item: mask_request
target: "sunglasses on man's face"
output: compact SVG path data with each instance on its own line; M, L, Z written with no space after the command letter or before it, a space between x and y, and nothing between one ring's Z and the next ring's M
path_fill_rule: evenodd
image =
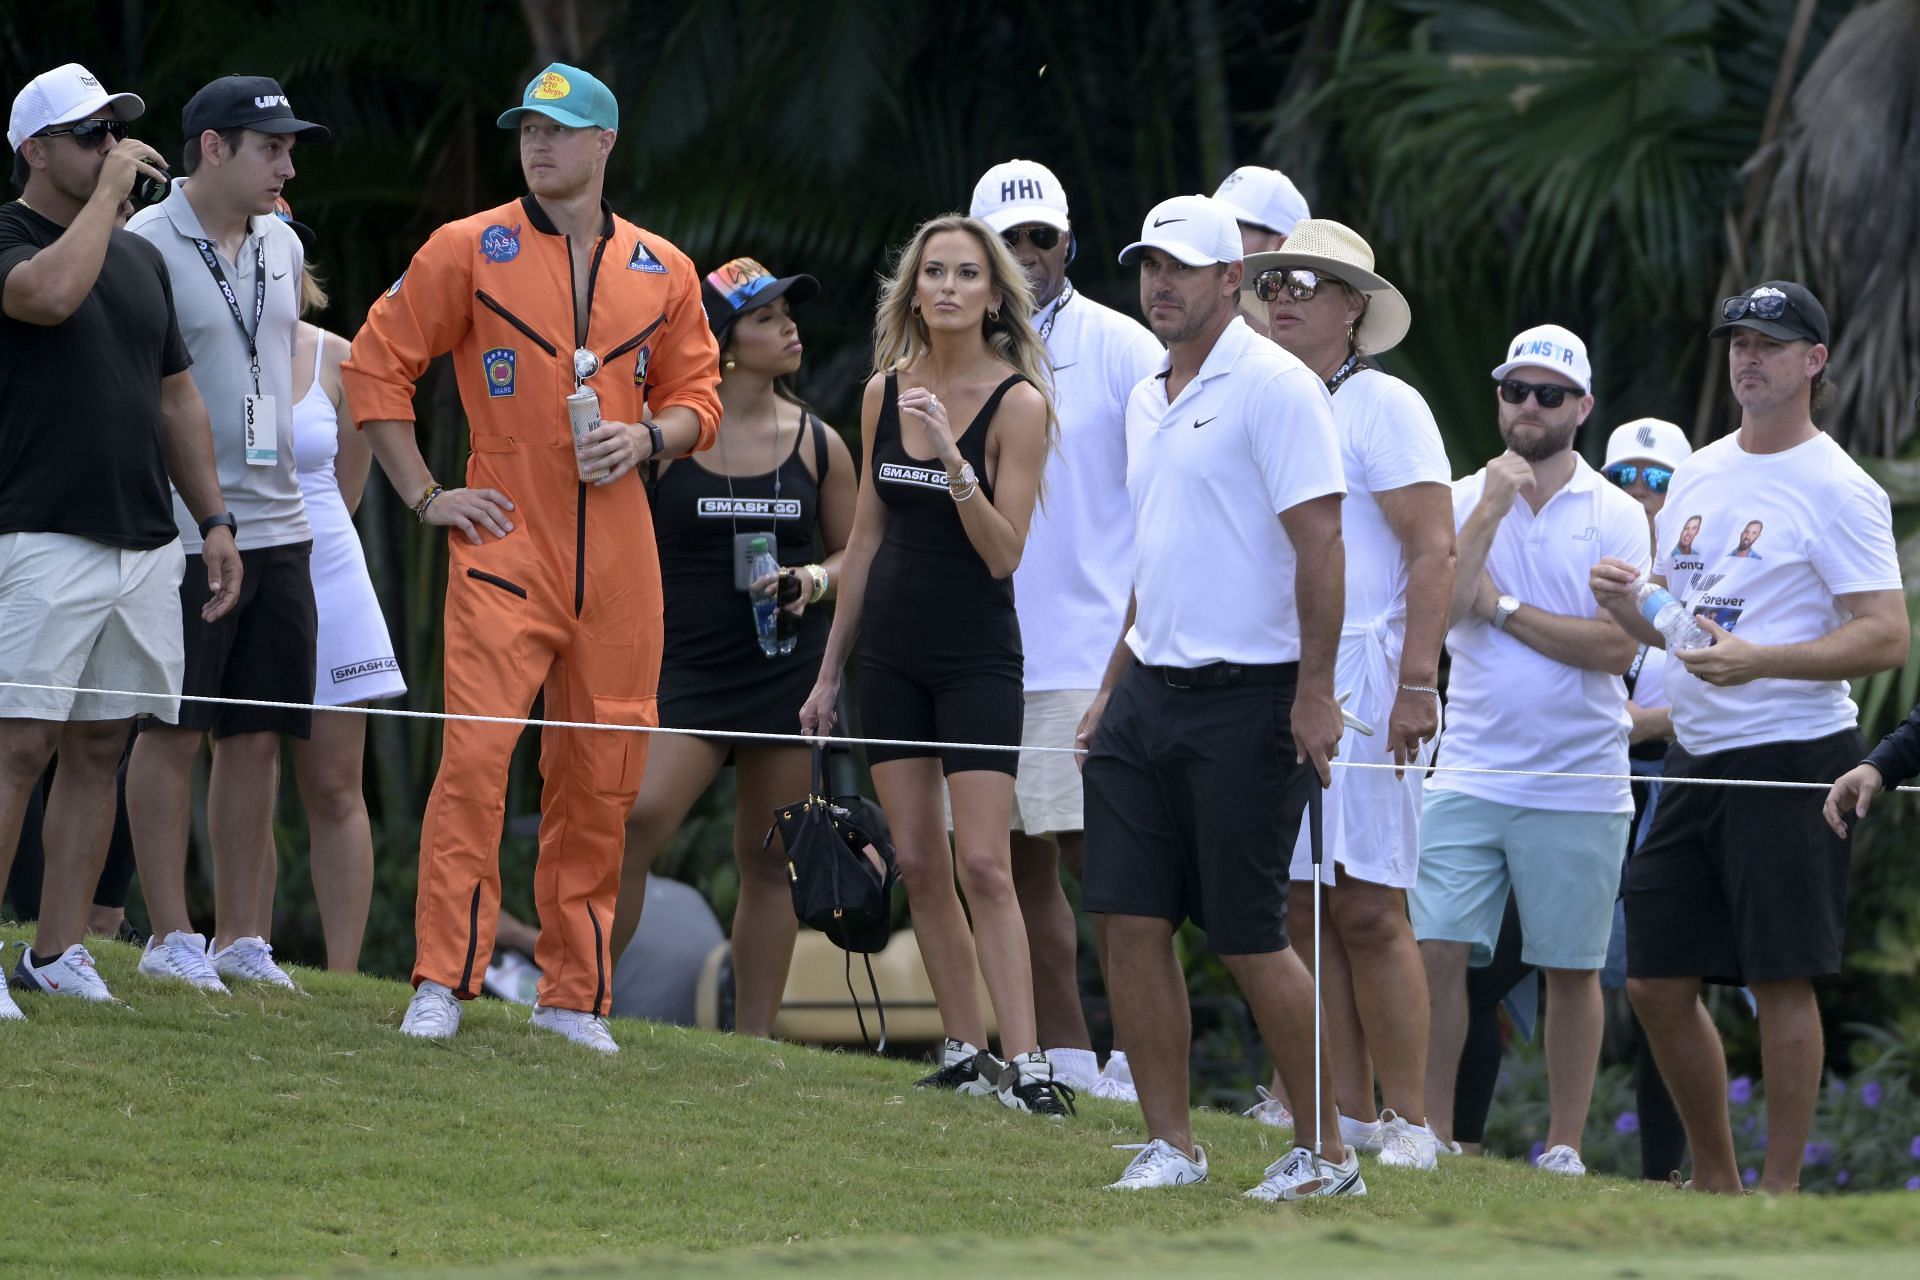
M65 128L44 130L36 136L43 137L71 136L76 145L87 151L98 150L109 136L118 141L128 137L128 128L126 123L117 119L83 121Z
M1497 384L1500 397L1508 404L1523 405L1531 393L1542 408L1555 409L1561 406L1566 397L1580 395L1579 389L1557 384L1535 384L1513 379L1502 379Z
M1038 226L1012 228L1001 233L1003 241L1009 249L1017 249L1024 238L1038 250L1045 252L1055 249L1059 243L1062 234L1059 229L1049 226L1042 225Z
M1320 288L1339 283L1329 276L1322 276L1312 270L1301 268L1273 268L1261 272L1254 281L1254 293L1259 300L1270 303L1280 299L1283 292L1294 301L1305 302L1313 299Z
M1665 494L1674 472L1668 467L1646 464L1616 464L1605 468L1603 474L1612 482L1622 489L1629 489L1638 478L1644 480L1649 491L1655 494Z

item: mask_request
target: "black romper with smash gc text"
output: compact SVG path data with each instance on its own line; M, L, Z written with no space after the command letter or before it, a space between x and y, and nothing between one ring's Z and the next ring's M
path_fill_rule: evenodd
M942 463L908 456L901 439L897 375L888 374L875 432L873 452L874 484L887 512L884 535L869 572L857 651L860 661L859 708L864 736L925 741L1018 745L1023 732L1024 662L1011 578L995 578L968 539ZM975 769L1016 774L1017 753L890 746L868 748L870 762L938 755L947 774ZM989 427L1005 394L1024 378L1014 374L999 385L954 443L979 478L979 491L970 501L993 501L985 460Z

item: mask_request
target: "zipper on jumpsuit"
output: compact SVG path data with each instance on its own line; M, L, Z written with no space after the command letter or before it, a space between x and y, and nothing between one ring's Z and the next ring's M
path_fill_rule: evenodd
M582 480L578 485L576 548L576 580L574 598L574 609L577 620L583 609L585 584L584 567L586 548L586 517L588 482ZM600 235L596 241L589 271L585 324L576 320L576 348L585 347L590 329L593 297L597 276L608 238ZM571 250L571 235L565 237L569 269L569 299L578 315L578 305L574 297L574 261Z

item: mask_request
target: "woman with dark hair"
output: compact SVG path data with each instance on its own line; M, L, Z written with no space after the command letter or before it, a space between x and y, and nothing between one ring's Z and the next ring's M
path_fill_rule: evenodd
M854 515L856 483L850 451L837 433L815 415L791 388L804 351L790 308L816 296L819 286L812 276L776 277L755 260L741 257L708 274L702 287L706 312L719 345L723 415L714 449L651 467L648 482L665 599L665 646L658 694L661 726L703 731L656 736L628 824L621 886L610 940L616 962L640 923L648 874L658 854L726 763L736 764L738 785L733 839L741 883L732 927L736 1031L770 1037L784 989L797 929L782 859L762 847L773 809L807 791L811 776L806 747L731 738L729 732L792 733L826 647L828 615L820 606L833 595ZM757 640L745 558L757 538L763 538L779 562L779 595L795 640L789 652L765 654ZM643 345L635 354L634 378L645 382L648 351Z
M921 225L882 286L875 328L874 369L862 399L864 465L838 608L817 682L801 713L802 731L818 737L833 729L844 663L859 636L861 720L867 737L1017 748L1023 728L1023 659L1010 579L1023 550L1054 425L1045 348L1029 321L1033 299L1024 274L1001 238L978 220L950 214ZM891 744L869 749L874 785L892 830L919 944L947 1035L941 1066L920 1084L997 1097L1010 1108L1061 1117L1071 1096L1038 1046L1028 940L1013 884L1009 835L1017 752ZM984 976L1000 1031L1005 1064L988 1051L975 974ZM942 808L943 773L952 808L954 843L950 851ZM972 919L955 892L955 867Z

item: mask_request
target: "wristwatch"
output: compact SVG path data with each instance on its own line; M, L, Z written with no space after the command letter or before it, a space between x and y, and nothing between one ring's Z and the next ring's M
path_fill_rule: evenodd
M231 512L223 512L208 517L198 522L198 531L203 542L211 530L217 527L225 527L237 538L237 521Z
M1503 594L1498 597L1492 621L1493 628L1504 631L1511 617L1521 606L1521 600L1510 594Z
M649 433L651 444L650 459L658 458L664 453L664 433L657 423L649 419L643 422Z

